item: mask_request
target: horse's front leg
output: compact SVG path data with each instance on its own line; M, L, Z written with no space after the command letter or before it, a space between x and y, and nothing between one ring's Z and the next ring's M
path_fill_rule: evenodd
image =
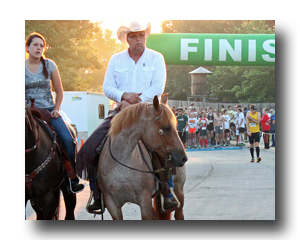
M123 216L122 214L121 207L117 206L115 202L114 203L114 198L110 196L104 194L104 200L106 207L110 214L113 220L123 220Z
M186 167L184 164L184 166L177 169L177 173L174 178L174 191L180 203L180 205L179 209L175 210L175 212L174 216L176 220L184 220L184 215L183 211L184 203L184 185L186 178Z
M176 190L175 188L175 192L178 199L180 203L180 207L176 210L175 211L174 218L177 220L184 220L183 208L184 204L184 194L183 189Z
M74 212L76 205L76 194L72 193L69 192L65 183L64 182L61 186L61 190L63 194L66 210L65 220L75 220Z
M158 216L157 212L153 209L152 203L152 199L151 194L148 193L146 196L140 198L141 200L139 204L141 210L141 214L142 220L158 220Z

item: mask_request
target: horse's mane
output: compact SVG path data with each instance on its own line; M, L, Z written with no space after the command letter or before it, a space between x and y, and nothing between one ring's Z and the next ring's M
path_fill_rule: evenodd
M121 132L124 129L128 128L133 124L139 121L140 117L144 114L149 115L149 112L148 103L142 103L138 104L130 105L121 111L115 116L114 117L111 122L111 126L109 132L110 135L115 136Z
M127 107L116 115L114 117L111 122L111 126L109 132L109 133L112 137L117 135L118 134L124 129L131 127L134 123L138 122L143 114L147 117L148 117L150 113L149 108L149 104L147 103L138 103L140 104L135 104ZM161 105L164 109L164 115L167 119L171 119L172 123L173 121L176 127L176 118L172 111L171 110L169 111L165 109L170 108L166 105L162 104Z

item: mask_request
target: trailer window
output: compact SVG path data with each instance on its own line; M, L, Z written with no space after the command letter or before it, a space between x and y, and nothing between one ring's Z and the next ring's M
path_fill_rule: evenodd
M99 104L98 107L99 120L100 119L104 119L105 115L105 108L103 104Z

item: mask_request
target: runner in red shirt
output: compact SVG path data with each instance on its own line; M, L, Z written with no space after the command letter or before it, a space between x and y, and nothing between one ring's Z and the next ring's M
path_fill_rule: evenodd
M264 108L262 111L263 117L262 115L261 121L261 125L263 133L264 141L264 143L265 149L269 149L269 141L270 125L270 117L268 115L268 108Z

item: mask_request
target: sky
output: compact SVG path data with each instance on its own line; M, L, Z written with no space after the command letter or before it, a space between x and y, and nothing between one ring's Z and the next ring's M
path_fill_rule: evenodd
M162 28L160 27L162 21L165 21L156 19L152 20L136 19L122 19L124 20L118 19L115 20L91 20L94 21L103 21L102 26L112 31L113 31L113 37L117 38L116 37L116 34L119 27L121 26L125 26L129 27L130 23L134 21L138 21L141 24L142 28L146 28L147 25L150 21L151 25L151 33L161 33Z

